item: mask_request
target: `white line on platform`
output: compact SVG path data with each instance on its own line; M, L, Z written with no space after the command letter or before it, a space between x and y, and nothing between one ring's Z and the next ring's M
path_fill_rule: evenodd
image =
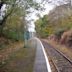
M40 43L42 47L43 52L45 57L47 67L47 71L50 72L52 72L51 69L49 62L48 57L45 50L43 45L39 39L37 38L36 38Z

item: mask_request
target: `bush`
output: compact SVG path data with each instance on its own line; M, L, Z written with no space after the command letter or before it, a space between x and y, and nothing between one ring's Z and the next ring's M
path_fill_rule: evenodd
M55 34L58 40L60 40L62 35L66 30L67 29L61 29L57 31L56 30Z
M17 40L15 41L22 40L23 40L23 33L21 32L19 32L11 30L7 31L9 30L4 30L6 31L3 31L4 36L10 39Z

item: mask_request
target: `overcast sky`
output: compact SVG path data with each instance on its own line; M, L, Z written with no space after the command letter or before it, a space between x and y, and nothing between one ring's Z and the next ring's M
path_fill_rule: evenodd
M35 26L34 21L36 21L38 19L40 19L35 15L38 13L42 16L49 13L49 11L53 9L53 5L47 4L45 2L44 8L46 9L43 11L38 11L32 8L28 9L33 13L29 13L31 14L27 15L26 19L29 21L30 21L27 26L28 26L28 30L32 32L36 31L35 30ZM3 6L1 10L2 11L4 11L6 6L7 5L3 5ZM40 1L42 0L37 0L38 3L42 2ZM0 19L2 19L2 16L0 16ZM3 12L2 15L4 14ZM32 19L33 21L31 21ZM42 4L41 5L42 7Z
M34 21L36 21L37 19L40 19L36 16L37 13L39 13L42 18L45 14L48 14L50 12L50 10L52 10L54 8L55 5L59 5L59 3L61 3L62 4L63 2L65 3L64 1L66 1L66 0L49 0L50 3L52 1L52 3L49 4L49 3L46 2L43 2L43 4L40 5L43 6L46 9L44 11L37 11L35 9L31 8L29 9L32 13L29 14L29 15L28 14L26 18L27 20L30 21L27 26L28 26L28 29L29 31L34 32L35 31L35 24L34 24ZM41 0L34 0L37 1L38 3L41 3ZM4 9L6 8L4 8L5 6L3 7ZM32 19L33 21L31 21ZM58 3L58 2L60 2ZM44 6L43 5L44 5Z
M37 11L31 8L30 10L34 12L32 14L31 12L28 16L27 14L27 19L28 21L33 19L34 20L33 22L32 20L29 24L28 23L29 27L28 30L31 31L35 32L33 31L35 31L35 26L34 21L38 20L36 19L40 19L36 16L36 13L39 13L42 17L50 12L50 10L51 10L56 6L63 5L61 4L66 4L68 2L65 2L69 0L49 0L47 1L51 2L53 3L49 3L45 2L42 4L41 5L45 4L44 5L43 7L46 9L43 11ZM41 0L35 0L39 3L41 3Z
M29 26L28 30L32 32L36 31L35 30L35 26L34 21L36 21L38 19L39 19L36 14L39 13L41 17L42 17L47 14L50 13L48 12L54 8L54 5L52 5L47 3L46 2L44 6L45 10L43 11L37 11L31 8L30 10L33 11L33 12L26 16L28 17L26 19L29 21L31 21L28 25L29 25ZM42 0L37 0L39 2ZM34 20L32 21L30 20Z

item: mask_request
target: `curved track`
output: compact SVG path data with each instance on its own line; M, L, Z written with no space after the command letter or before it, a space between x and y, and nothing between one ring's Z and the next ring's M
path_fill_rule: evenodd
M48 55L51 68L52 72L58 72L57 66L55 64L51 57Z
M45 48L48 55L50 56L53 63L57 71L55 72L72 72L72 61L68 58L62 53L58 50L53 47L46 42L42 41L43 44Z

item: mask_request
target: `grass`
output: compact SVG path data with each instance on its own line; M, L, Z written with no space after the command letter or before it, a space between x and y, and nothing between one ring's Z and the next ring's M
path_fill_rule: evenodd
M33 70L34 61L35 57L35 48L23 48L19 50L18 51L11 54L9 58L4 65L5 66L0 67L0 72L32 72Z

